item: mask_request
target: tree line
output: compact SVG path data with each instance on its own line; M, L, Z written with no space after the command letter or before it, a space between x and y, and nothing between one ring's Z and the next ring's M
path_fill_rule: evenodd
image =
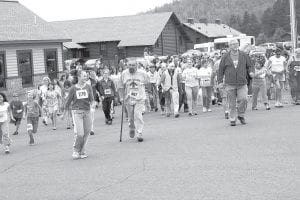
M289 35L291 30L290 29L290 10L289 1L285 0L277 0L272 7L268 8L264 11L260 20L257 18L256 14L245 11L243 15L232 14L229 19L229 26L244 33L248 35L256 36L256 43L258 44L266 42L280 42L284 40L289 37L283 37ZM297 21L300 21L300 0L295 0L296 6L296 15ZM298 27L298 33L300 30L300 24Z

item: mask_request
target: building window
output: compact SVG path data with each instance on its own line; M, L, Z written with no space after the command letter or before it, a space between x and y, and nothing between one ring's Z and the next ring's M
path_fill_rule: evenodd
M100 43L100 55L105 56L107 56L107 47L106 43Z
M179 36L179 45L182 46L183 44L183 37L181 36Z
M77 58L77 50L76 49L72 49L72 58Z
M51 80L55 78L57 78L58 66L57 54L57 50L55 49L48 49L44 51L44 55L45 61L46 72Z
M90 57L90 53L88 49L83 49L82 54L84 59L85 58L89 58Z
M5 54L4 52L0 52L0 90L5 88L6 84L5 86L6 80L6 65L5 58Z
M17 60L19 75L22 79L22 85L25 86L32 86L33 82L33 69L32 56L32 52L31 50L27 50L25 51L17 51Z
M159 48L160 44L159 46L159 39L158 39L155 44L155 47L158 48Z
M196 44L197 44L201 43L201 39L200 38L196 38Z

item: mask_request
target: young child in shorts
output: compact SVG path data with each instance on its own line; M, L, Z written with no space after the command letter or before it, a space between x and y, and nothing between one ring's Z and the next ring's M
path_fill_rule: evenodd
M49 116L52 121L53 126L53 130L56 130L57 114L57 113L59 109L59 104L60 98L61 96L57 90L55 90L55 84L53 83L49 83L48 90L46 93L45 98L46 102L46 106L48 109Z
M27 96L27 101L24 107L25 109L25 115L23 115L27 117L27 129L30 140L29 143L30 145L34 145L35 143L33 135L35 133L37 133L38 125L39 121L39 117L41 117L42 110L38 103L35 100L34 102L35 96L31 91Z
M21 122L21 121L23 117L24 107L22 101L20 101L17 93L14 93L13 95L13 99L10 103L10 107L12 112L13 117L15 120L13 121L12 119L12 123L15 125L16 129L13 135L18 135L19 129Z

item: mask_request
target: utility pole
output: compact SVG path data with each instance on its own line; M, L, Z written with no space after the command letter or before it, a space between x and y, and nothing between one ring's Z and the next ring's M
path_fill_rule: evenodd
M298 41L297 32L297 24L296 19L295 6L295 2L294 0L290 0L290 15L291 31L291 35L292 49L292 53L294 53L294 52L297 47L297 39Z

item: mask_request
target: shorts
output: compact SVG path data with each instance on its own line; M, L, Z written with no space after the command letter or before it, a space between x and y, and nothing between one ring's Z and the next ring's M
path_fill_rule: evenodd
M49 106L48 109L48 113L51 114L52 114L58 111L58 105L54 105L56 106Z
M22 118L20 118L14 117L15 120L13 120L15 121L11 120L11 123L15 125L16 126L21 124Z
M37 131L39 121L39 117L27 117L27 131L31 130L33 133L36 133Z
M274 73L272 74L273 78L273 80L276 84L277 81L283 82L287 79L285 79L285 74L281 73Z

